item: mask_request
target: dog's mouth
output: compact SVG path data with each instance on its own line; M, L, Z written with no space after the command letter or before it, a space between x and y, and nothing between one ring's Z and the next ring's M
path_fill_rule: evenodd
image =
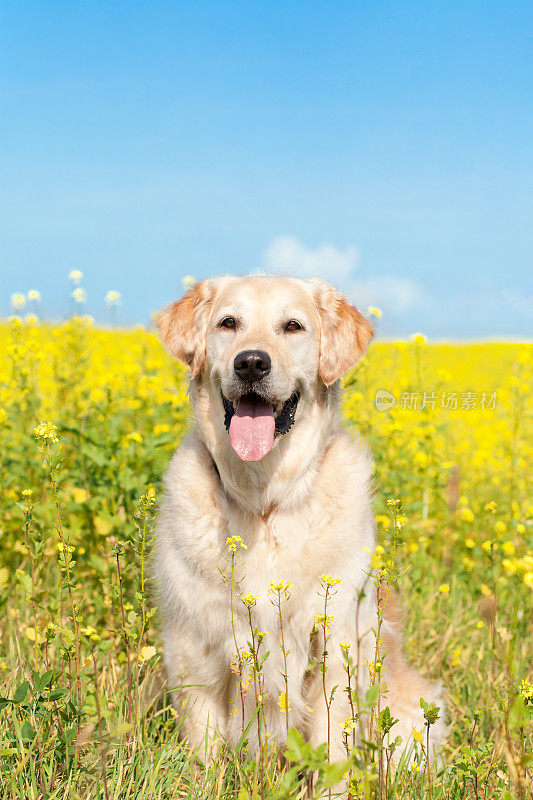
M256 462L265 457L272 448L276 434L283 435L288 432L294 423L296 410L300 396L298 392L294 392L287 401L276 404L271 404L255 392L251 391L239 397L234 403L222 395L225 412L225 426L229 433L231 446L235 452L244 462Z

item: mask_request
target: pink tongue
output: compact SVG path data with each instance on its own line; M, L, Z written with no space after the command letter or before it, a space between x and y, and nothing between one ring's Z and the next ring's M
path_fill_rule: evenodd
M260 460L271 450L274 441L275 423L272 407L258 397L243 396L239 399L237 408L230 422L229 434L232 447L236 453L244 462L255 462Z

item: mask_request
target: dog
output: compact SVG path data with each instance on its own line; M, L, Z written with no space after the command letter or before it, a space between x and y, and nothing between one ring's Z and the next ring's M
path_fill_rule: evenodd
M331 761L347 758L342 728L352 715L346 685L346 651L358 666L358 692L363 697L370 684L376 649L378 593L373 583L371 560L375 547L375 523L371 507L373 462L368 448L342 430L339 413L340 377L363 356L373 334L371 323L332 286L321 280L262 275L246 277L221 277L197 283L184 297L161 311L156 318L162 341L170 353L190 368L189 396L197 425L171 460L165 481L165 493L157 526L154 571L161 617L166 671L185 737L192 747L236 745L246 729L251 750L258 748L261 730L250 724L258 701L251 688L243 692L243 677L236 665L251 636L247 606L238 597L246 596L256 631L267 632L259 657L270 651L262 666L260 704L269 740L284 745L288 724L300 730L313 747L328 741ZM382 706L388 705L397 722L389 735L402 737L402 748L412 745L412 730L425 726L419 698L439 704L442 716L431 728L430 751L436 750L445 733L440 685L428 682L405 662L397 613L387 606L380 630ZM290 581L291 589L282 597L283 643L278 615L269 586L271 580ZM230 586L227 540L234 541L234 575ZM324 649L327 653L327 670L319 668ZM329 599L324 619L324 594L327 586Z

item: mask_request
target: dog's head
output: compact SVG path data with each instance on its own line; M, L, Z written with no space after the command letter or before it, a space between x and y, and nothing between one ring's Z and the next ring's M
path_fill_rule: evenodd
M270 276L255 276L243 278L218 278L197 283L182 299L162 310L157 317L161 338L170 353L189 367L192 380L207 384L213 396L218 399L218 412L228 432L232 448L243 461L260 461L274 447L277 438L286 434L305 411L305 406L314 401L322 388L335 382L362 356L372 335L372 325L332 286L318 279L308 281Z

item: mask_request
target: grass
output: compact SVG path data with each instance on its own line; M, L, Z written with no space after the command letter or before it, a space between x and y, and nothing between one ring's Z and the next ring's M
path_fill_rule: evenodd
M214 764L179 741L179 723L165 690L156 612L151 601L146 566L164 467L190 424L184 369L166 356L153 334L143 330L111 332L95 329L82 319L58 327L13 322L0 326L0 610L0 798L232 798L303 798L309 772L318 769L326 795L334 772L323 749L313 750L292 730L284 763L267 754L255 761L243 742L237 753L222 752ZM383 553L376 554L378 572L401 590L405 608L405 646L410 659L426 676L441 678L446 688L450 730L442 761L428 769L423 755L424 735L408 762L387 783L380 768L380 727L388 723L383 716L373 737L379 748L357 747L340 773L349 771L355 798L458 798L523 798L530 797L533 693L532 682L533 512L530 478L532 431L530 395L532 348L516 344L428 345L420 338L411 343L377 343L346 380L344 414L347 426L356 428L371 442L376 458L376 517ZM357 712L377 723L378 697L356 698ZM374 400L381 389L393 395L396 403L380 412Z

